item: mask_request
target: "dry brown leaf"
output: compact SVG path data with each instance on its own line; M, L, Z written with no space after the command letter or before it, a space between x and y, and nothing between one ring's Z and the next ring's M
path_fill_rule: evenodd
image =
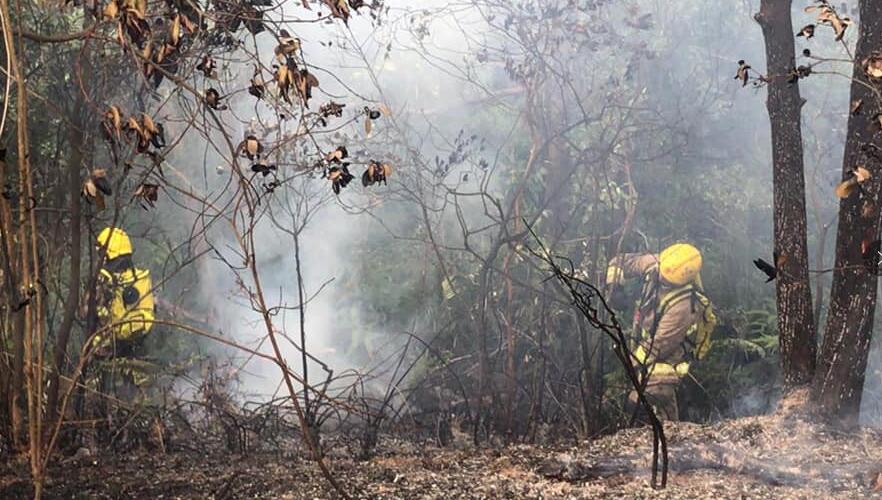
M392 173L392 167L387 163L380 163L372 159L362 176L362 184L366 187L378 183L386 184L388 176Z
M846 30L852 23L851 19L847 17L840 17L832 8L827 5L815 6L812 10L806 9L806 12L811 12L818 9L817 21L822 24L826 24L832 27L836 36L835 37L836 41L840 41L844 36Z
M882 52L877 52L872 52L872 54L863 60L862 64L865 74L872 79L877 80L882 80Z
M147 113L142 113L142 119L143 127L145 131L152 135L157 133L157 128L152 118Z
M334 150L326 154L325 159L329 162L334 163L338 163L342 160L348 157L348 149L344 146L339 146Z
M147 206L143 206L145 202L150 207L155 207L155 203L158 199L158 191L159 187L157 184L143 183L136 190L133 194L133 197L141 200L143 208L147 209Z
M104 115L104 119L102 123L104 130L106 140L119 141L122 130L122 114L117 106L110 106Z
M323 0L326 5L330 8L332 17L337 17L343 19L344 23L348 25L348 19L350 15L350 9L347 0Z
M113 105L108 110L105 114L105 116L110 122L114 129L120 130L122 126L122 122L121 113L117 106Z
M172 45L178 45L180 40L181 30L181 15L177 14L174 18L172 23L170 36Z
M195 33L198 29L198 25L194 24L186 15L181 15L180 20L184 28L187 32L191 34Z
M848 178L840 183L836 188L836 193L839 198L843 199L847 198L853 194L860 184L871 178L871 173L863 166L858 166L853 169Z
M871 176L870 172L863 166L857 166L854 170L854 176L858 183L862 183L869 179Z
M135 117L131 116L127 122L126 127L129 131L133 131L139 136L144 136L143 131L141 126Z
M104 17L111 20L116 18L119 12L119 8L115 1L110 1L105 7L102 13Z
M144 46L141 53L143 59L148 60L150 60L152 55L152 42L148 41Z
M852 177L842 182L837 186L835 191L837 196L841 199L847 198L854 192L858 185L858 183L856 179Z
M90 200L94 200L98 211L104 210L105 206L104 195L112 195L112 190L104 169L95 169L88 178L84 181L82 191L83 195Z
M738 63L739 66L736 73L734 79L742 81L742 86L746 86L749 80L751 66L747 64L744 60L739 60Z
M96 187L93 181L90 176L84 183L83 188L83 193L87 196L93 198L97 196L98 192Z
M373 121L369 118L365 118L364 127L364 129L367 135L370 136L372 131L373 125L372 126Z
M240 147L243 155L253 161L255 158L259 158L263 152L263 146L255 135L247 135L243 141Z
M281 62L285 62L288 56L295 53L300 50L301 44L299 38L291 36L286 30L282 29L279 34L279 44L275 49L276 58Z
M291 71L285 63L276 68L275 77L279 93L286 102L290 103L289 91L292 81Z
M812 38L814 36L815 28L815 24L808 24L802 28L796 35L798 37Z

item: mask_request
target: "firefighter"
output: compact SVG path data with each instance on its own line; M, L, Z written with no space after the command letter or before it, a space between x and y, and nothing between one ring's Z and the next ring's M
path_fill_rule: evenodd
M155 317L153 292L149 271L135 267L132 256L133 250L129 236L121 229L108 227L101 231L96 239L99 252L104 252L104 265L99 271L98 292L96 299L96 310L100 331L93 340L100 357L123 361L112 365L120 368L124 382L140 386L146 381L147 375L137 368L138 362L143 356L143 345L146 335L150 332Z
M704 358L710 347L710 336L716 323L711 303L703 291L700 275L702 257L698 248L686 243L677 243L666 248L659 254L625 254L614 257L609 263L606 280L608 285L621 289L621 285L626 279L639 277L642 281L641 296L635 308L633 326L635 334L635 345L631 353L641 375L641 382L645 383L645 396L654 407L660 419L672 421L680 420L676 392L680 382L689 372L691 362ZM637 393L633 390L628 398L631 406L637 404Z

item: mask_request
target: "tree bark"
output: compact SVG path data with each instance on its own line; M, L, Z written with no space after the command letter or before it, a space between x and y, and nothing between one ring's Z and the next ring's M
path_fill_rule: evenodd
M768 80L768 92L767 107L771 126L774 205L774 234L775 250L787 258L779 271L776 283L779 340L784 383L789 386L809 383L814 372L816 355L816 329L808 271L807 226L801 118L802 101L797 82L788 83L788 75L795 69L794 34L791 17L791 0L762 0L760 11L755 17L762 28L765 40Z
M53 367L48 388L47 405L47 414L48 418L54 418L56 413L59 391L60 377L64 368L67 355L67 348L77 309L80 301L79 294L80 288L81 234L80 173L84 157L83 148L85 148L83 131L80 127L81 123L77 122L77 126L71 128L69 137L71 152L68 168L67 186L69 198L70 237L69 256L69 287L65 305L63 319L56 339L53 356ZM82 111L78 105L75 112L79 115Z
M878 206L882 184L882 164L878 151L882 136L872 122L880 111L880 101L877 96L879 85L869 82L861 66L861 61L874 50L882 48L882 18L878 14L882 9L882 0L862 0L860 4L860 22L851 87L851 101L862 99L863 105L862 112L849 116L847 136L843 161L843 176L847 176L853 167L862 164L873 173L872 179L864 183L862 191L840 201L836 244L835 269L833 275L828 319L812 389L812 399L825 417L847 427L857 424L873 323L877 289L877 276L862 256L862 240L873 241L879 238L880 217L878 210L871 217L861 217L861 208L867 200ZM878 256L870 256L874 265L878 260Z
M9 315L12 334L10 373L8 374L7 403L9 413L10 431L14 448L18 450L22 448L22 428L23 424L22 409L22 398L24 382L23 367L23 345L24 329L23 312L20 310ZM9 201L4 198L0 198L0 237L2 237L2 259L7 289L6 293L8 306L15 307L20 299L18 289L18 265L16 259L18 255L14 240L14 233L18 230L14 227L12 212ZM0 183L12 185L13 179L7 170L5 158L0 160ZM4 364L9 362L4 359Z

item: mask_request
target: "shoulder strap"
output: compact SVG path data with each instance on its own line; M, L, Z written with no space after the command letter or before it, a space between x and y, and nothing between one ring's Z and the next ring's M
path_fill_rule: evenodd
M655 313L652 326L649 332L649 338L654 339L660 320L665 312L672 306L687 298L694 298L698 292L693 285L689 284L676 289L672 290L663 296L660 301Z
M644 309L650 304L658 299L659 283L658 266L652 266L643 273L642 280L641 296L638 306L640 309Z
M660 301L657 313L660 314L675 304L678 303L687 298L695 300L700 293L692 284L686 285L668 292Z

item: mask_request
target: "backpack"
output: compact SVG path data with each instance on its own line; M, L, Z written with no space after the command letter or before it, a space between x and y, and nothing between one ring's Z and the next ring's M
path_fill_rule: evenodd
M688 284L668 292L661 300L656 311L653 327L650 336L654 337L659 320L668 308L685 300L690 300L693 312L698 308L702 310L697 320L687 331L684 348L686 355L686 359L694 359L699 360L704 358L709 350L712 342L711 337L718 320L714 313L712 303L699 287L693 284Z

